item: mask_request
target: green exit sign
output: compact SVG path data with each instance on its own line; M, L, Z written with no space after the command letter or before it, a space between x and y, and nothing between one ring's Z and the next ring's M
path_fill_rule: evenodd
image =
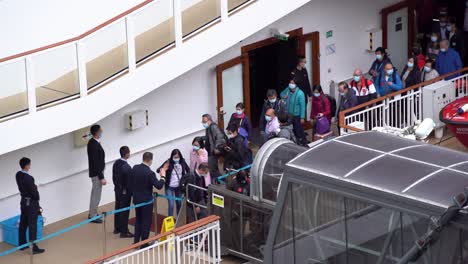
M327 32L326 33L326 38L330 38L333 37L333 31L331 30Z

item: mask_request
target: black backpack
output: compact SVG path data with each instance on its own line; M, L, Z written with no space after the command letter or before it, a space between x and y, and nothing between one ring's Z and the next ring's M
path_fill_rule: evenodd
M333 118L336 114L337 108L337 103L335 98L330 95L326 94L327 97L330 103L330 107L332 116Z

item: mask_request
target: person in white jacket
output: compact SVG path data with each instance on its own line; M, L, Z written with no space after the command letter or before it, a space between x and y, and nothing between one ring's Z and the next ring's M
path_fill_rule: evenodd
M421 74L421 81L424 82L434 79L440 76L436 69L433 68L434 64L434 61L430 59L429 58L426 62Z

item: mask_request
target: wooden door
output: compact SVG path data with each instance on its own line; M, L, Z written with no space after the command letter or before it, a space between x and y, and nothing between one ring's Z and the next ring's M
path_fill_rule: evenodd
M244 56L240 56L221 64L216 67L217 89L217 101L218 123L220 128L226 129L231 115L236 111L235 107L237 103L242 102L245 104L245 113L250 117L250 101L249 80L249 73L248 60L246 60Z

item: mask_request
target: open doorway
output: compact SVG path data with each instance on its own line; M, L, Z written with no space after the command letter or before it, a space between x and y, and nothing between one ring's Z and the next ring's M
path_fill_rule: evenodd
M295 67L297 59L298 41L294 38L287 41L280 41L248 52L250 64L249 63L250 73L250 91L251 105L250 103L252 124L254 128L258 128L263 104L266 97L266 93L268 89L275 89L279 93L288 85L291 71Z
M259 142L260 135L259 124L262 107L266 97L266 93L268 89L274 89L279 92L286 88L290 78L290 74L296 65L298 56L305 56L307 62L306 66L311 84L320 84L320 36L319 32L314 32L303 34L302 27L288 32L289 38L286 42L275 38L270 38L241 47L241 55L216 66L218 124L225 129L231 116L235 111L235 105L239 102L244 102L245 106L245 112L251 119L254 130L251 136L253 143Z

